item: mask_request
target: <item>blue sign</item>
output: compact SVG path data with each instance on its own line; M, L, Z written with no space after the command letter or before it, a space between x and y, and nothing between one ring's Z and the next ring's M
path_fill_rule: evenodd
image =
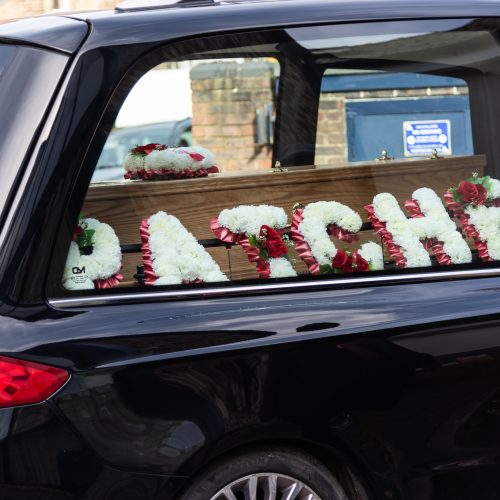
M426 120L422 121L407 121L403 122L404 138L404 152L405 156L430 156L435 149L440 156L451 155L451 129L450 120Z

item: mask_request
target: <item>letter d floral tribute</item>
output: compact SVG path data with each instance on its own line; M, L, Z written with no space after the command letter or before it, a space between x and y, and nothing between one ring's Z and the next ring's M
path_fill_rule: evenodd
M74 232L63 274L63 287L69 290L74 290L100 288L110 288L118 285L123 278L119 272L121 268L122 258L120 243L112 227L93 218L81 218Z

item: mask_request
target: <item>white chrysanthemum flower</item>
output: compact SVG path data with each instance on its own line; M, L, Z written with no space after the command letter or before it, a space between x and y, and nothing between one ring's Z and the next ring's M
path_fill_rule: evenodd
M373 242L369 242L362 245L361 246L358 252L369 264L372 270L384 270L383 251L381 246Z
M149 154L147 156L145 160L145 169L149 171L154 170L171 169L173 164L175 164L175 158L174 154L170 148L165 150L154 150Z
M190 169L197 170L201 167L199 162L194 161L186 151L182 149L173 149L172 151L175 156L174 161L172 168L177 171L181 171Z
M128 152L123 162L124 168L127 172L135 172L141 170L145 168L145 160L144 156L134 155Z
M262 225L267 225L274 228L284 228L287 223L287 216L284 210L281 208L268 205L241 205L234 208L222 210L218 217L218 222L220 226L228 229L234 233L258 234Z
M500 181L496 179L492 178L490 180L491 184L489 185L491 186L487 196L488 200L492 200L495 199L500 198Z
M487 207L483 205L477 206L473 206L469 205L465 210L465 212L469 217L469 223L474 226L479 235L480 239L486 243L488 248L488 253L491 258L495 260L500 260L500 236L499 232L500 228L500 207Z
M373 201L374 213L378 219L386 224L386 229L392 236L393 242L400 247L401 251L406 259L407 267L425 267L431 265L430 257L419 239L412 231L411 225L402 211L395 197L389 193L380 193L375 196Z
M280 258L270 258L269 261L270 277L272 278L289 277L293 277L298 276L292 265L286 258L282 257Z

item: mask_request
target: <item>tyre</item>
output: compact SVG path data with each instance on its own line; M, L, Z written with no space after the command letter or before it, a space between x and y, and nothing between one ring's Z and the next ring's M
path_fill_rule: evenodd
M329 469L311 455L290 449L280 448L274 450L258 451L250 452L226 459L211 467L197 477L180 498L180 500L318 500L349 500L342 487Z

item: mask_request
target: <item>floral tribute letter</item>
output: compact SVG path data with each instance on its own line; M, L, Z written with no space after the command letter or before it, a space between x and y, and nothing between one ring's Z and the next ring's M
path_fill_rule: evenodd
M425 248L413 231L412 226L404 213L401 209L395 197L389 193L380 193L375 196L371 205L364 206L368 213L368 217L372 223L374 231L380 234L389 253L394 259L397 266L402 268L409 267L425 267L431 265L430 257Z
M440 199L434 191L425 187L416 190L412 195L412 200L405 201L405 206L412 218L410 225L413 232L423 243L427 249L432 249L437 261L440 265L467 263L472 262L472 254L467 243L457 229L456 225L450 218Z
M449 208L453 211L462 226L465 233L468 237L473 238L479 256L483 261L500 260L500 181L487 176L481 177L473 173L473 177L467 179L454 188L449 189L444 196Z
M193 235L185 228L177 218L164 212L160 211L148 218L143 220L140 227L141 241L141 248L146 276L145 285L164 285L227 281L227 277L223 274L215 261L197 241Z
M82 290L98 288L110 288L119 284L123 277L120 273L122 257L120 243L112 227L93 218L82 218L74 231L63 274L63 287L68 290Z
M347 206L334 201L320 201L308 204L304 209L300 206L294 208L291 233L297 253L306 264L312 274L344 272L358 272L383 269L383 254L380 246L372 242L362 245L358 252L348 252L337 248L329 238L329 234L344 242L351 243L359 239L358 233L362 225L362 220L356 212Z
M211 221L211 228L216 237L223 242L241 245L247 256L249 261L256 264L257 271L261 278L274 278L296 276L296 272L288 259L289 250L287 237L282 234L287 224L287 216L284 209L268 205L242 205L237 207L221 211L218 217L213 217Z

